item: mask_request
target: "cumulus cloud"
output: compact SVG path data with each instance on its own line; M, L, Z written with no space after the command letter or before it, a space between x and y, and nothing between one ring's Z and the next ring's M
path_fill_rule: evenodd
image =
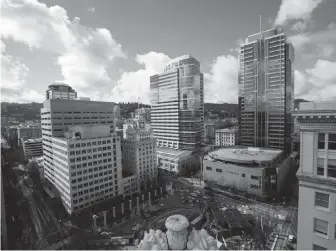
M27 90L27 88L24 88L26 80L29 76L30 72L29 68L23 63L21 59L11 56L6 54L6 47L4 43L0 40L1 56L1 101L13 102L15 101L30 102L35 101L33 102L39 101L41 102L45 97L34 90Z
M312 54L321 57L328 58L332 56L335 52L336 44L336 27L335 23L330 23L326 29L313 32L309 32L294 34L287 39L294 44L293 45L295 48L296 52L307 53Z
M170 59L168 56L162 53L150 52L142 55L137 55L135 59L138 64L145 67L136 71L129 72L125 71L121 71L122 73L120 78L117 84L113 89L109 98L112 102L137 102L138 100L142 103L150 104L149 94L150 90L150 76L163 72L164 67Z
M211 66L210 72L205 74L205 102L218 103L224 103L222 102L231 103L238 103L238 79L239 61L237 57L230 55L223 55L216 58L213 62Z
M296 23L296 27L299 28L306 28L307 24L311 19L312 12L317 8L319 4L323 2L323 0L282 0L282 2L276 18L275 21L275 25L286 25L288 22L293 21L300 21L300 23Z
M309 100L319 101L330 100L336 100L336 62L329 61L325 60L317 60L317 61L313 68L307 69L303 72L295 71L295 98L303 98Z
M57 55L56 63L61 67L61 71L65 81L76 89L87 93L88 91L108 83L113 83L108 74L108 69L112 61L116 58L125 58L126 56L122 50L121 45L116 42L109 31L103 28L92 28L82 25L78 16L71 21L65 9L59 6L48 7L47 5L36 0L23 0L11 1L3 1L1 8L2 16L2 24L0 28L2 37L26 44L31 50L40 49L54 53Z

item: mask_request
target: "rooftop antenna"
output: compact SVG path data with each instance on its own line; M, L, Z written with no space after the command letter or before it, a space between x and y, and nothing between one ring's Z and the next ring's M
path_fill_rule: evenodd
M260 15L260 32L262 38L262 15Z

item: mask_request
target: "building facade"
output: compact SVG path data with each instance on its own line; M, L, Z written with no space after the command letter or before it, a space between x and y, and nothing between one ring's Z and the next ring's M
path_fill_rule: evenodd
M293 112L300 127L300 167L297 173L299 181L299 200L298 223L298 250L331 250L336 248L336 102L310 102L300 104L300 110Z
M102 102L85 100L57 99L47 99L43 104L41 111L41 120L43 145L44 167L45 178L53 184L63 195L62 199L66 208L69 213L81 209L90 205L92 199L85 199L89 195L72 191L70 180L71 174L69 174L74 166L80 168L76 173L79 172L78 177L82 180L76 184L78 190L83 188L93 190L86 185L79 183L96 182L91 180L96 175L98 170L102 170L103 177L99 177L99 183L95 184L94 190L96 195L96 186L100 183L98 190L100 194L99 200L107 199L116 194L122 194L121 158L120 143L120 138L114 134L114 103L110 102ZM78 140L72 143L73 139L64 138L65 133L72 127L81 125L87 127L100 126L106 126L109 130L109 134L105 133L105 139L96 139L92 137L87 140ZM118 184L111 188L108 184L104 189L100 186L105 186L105 182L115 184L115 177L110 181L105 181L105 172L110 172L111 170L113 175L117 175ZM70 156L70 152L73 152L72 148L73 146L76 154ZM103 156L109 152L112 156ZM101 146L104 141L106 146ZM98 160L90 160L95 157ZM101 178L104 183L100 184ZM72 193L76 193L76 198ZM113 160L104 160L107 158ZM75 162L71 161L75 158ZM61 147L61 152L58 152ZM112 163L103 162L105 161Z
M283 151L281 150L258 148L231 147L231 148L220 149L209 153L203 160L203 179L208 186L231 189L235 189L252 194L262 199L265 199L273 197L277 195L278 191L277 182L278 184L277 169L283 157Z
M135 194L139 193L139 186L138 179L136 174L128 175L127 173L125 176L123 172L123 195L124 197L131 196Z
M216 146L231 146L236 145L238 136L238 130L236 129L220 129L216 130L216 135L215 142Z
M204 105L204 96L203 75L200 71L200 63L193 57L189 55L185 55L174 59L166 66L163 73L151 76L150 79L151 118L151 122L154 136L157 140L157 146L175 149L188 150L192 151L200 147L203 141Z
M64 206L69 214L103 201L114 197L123 193L121 159L120 138L114 133L110 133L110 126L106 125L82 125L69 127L63 137L55 137L52 139L54 172L52 173L47 169L45 169L45 177L53 182L60 193Z
M68 85L61 82L55 82L54 84L50 85L49 86L47 91L46 92L46 99L68 99L66 100L72 99L76 99L77 97L77 92Z
M146 182L156 180L158 174L156 162L157 161L156 148L156 140L153 136L152 130L145 127L145 122L136 120L132 127L127 128L125 132L125 136L122 141L123 169L129 173L136 175L138 179L138 183L139 187Z
M37 138L35 139L29 139L22 141L22 145L25 158L26 159L36 158L39 157L43 156L43 151L42 138Z
M117 119L121 119L121 115L120 106L119 105L115 105L114 108L114 118Z
M279 149L283 149L287 154L291 152L291 147L290 138L292 130L292 122L291 113L294 109L294 73L292 65L294 60L294 49L292 44L288 43L284 32L280 29L272 29L249 36L241 47L240 56L239 82L238 87L239 119L241 140L241 144L246 146L263 147Z
M200 167L200 157L196 154L191 151L166 148L162 148L158 147L157 150L157 165L160 171L170 174L177 175L184 175L191 172L196 172Z
M213 122L205 122L204 125L204 143L213 144L215 140L215 123Z
M20 144L22 139L28 139L41 138L42 136L42 131L41 126L30 126L28 127L18 127L17 129L17 133L19 142L18 143Z
M151 109L149 108L140 108L135 111L135 116L137 119L141 119L149 123L151 122Z

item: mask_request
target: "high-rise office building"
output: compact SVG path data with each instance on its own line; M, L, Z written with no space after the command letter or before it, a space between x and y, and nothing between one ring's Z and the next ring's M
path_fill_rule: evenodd
M294 73L292 65L294 60L294 49L292 45L286 41L286 37L283 31L277 28L265 31L249 36L241 47L240 56L239 85L239 106L240 112L239 117L241 144L247 146L264 147L282 149L289 154L291 146L290 139L293 125L291 114L294 108Z
M201 146L203 141L204 105L204 98L203 75L200 70L200 63L193 57L189 55L185 55L174 59L165 67L164 72L150 77L151 121L154 136L157 140L157 146L161 147L193 151Z
M299 182L298 221L297 250L332 250L336 248L336 102L307 102L300 104L300 109L292 113L296 116L300 129L300 166L297 175Z
M154 139L152 131L150 127L146 127L144 121L134 120L132 128L130 125L125 131L125 136L122 140L123 169L129 173L135 174L138 178L138 182L139 188L142 183L155 180L158 174L156 160L157 162L156 153L156 140Z
M114 132L114 103L110 102L103 102L84 100L62 99L55 99L51 98L44 101L41 111L42 136L43 142L44 170L45 178L51 182L59 191L66 209L70 213L91 205L94 203L113 197L122 193L121 157L120 142L120 138ZM69 91L73 92L71 86Z

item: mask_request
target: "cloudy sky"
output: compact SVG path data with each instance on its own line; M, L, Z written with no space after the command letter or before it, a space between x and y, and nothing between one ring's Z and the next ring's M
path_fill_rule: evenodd
M295 97L316 101L336 99L336 1L330 0L163 0L0 0L1 6L1 44L1 101L20 102L43 101L48 85L56 81L64 81L77 90L79 94L95 100L114 101L136 101L138 97L142 103L149 103L149 76L160 72L169 59L186 54L191 54L200 61L202 70L205 74L205 93L206 101L219 103L224 102L237 103L238 48L240 43L248 36L259 31L259 16L262 15L262 29L270 29L275 24L283 26L289 40L293 43L296 50L295 67Z

